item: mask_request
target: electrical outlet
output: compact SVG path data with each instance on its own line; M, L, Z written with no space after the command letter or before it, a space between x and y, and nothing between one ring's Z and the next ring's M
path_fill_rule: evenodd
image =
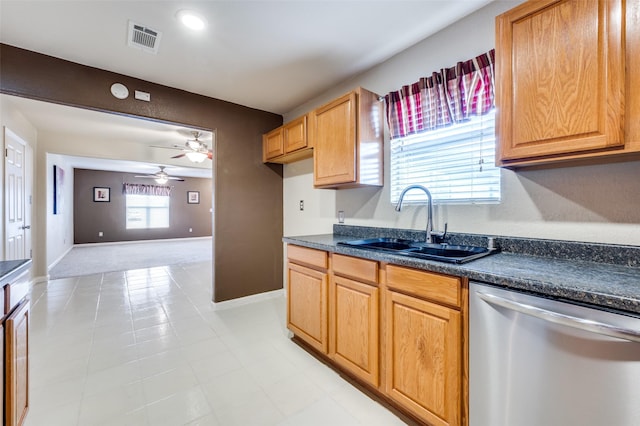
M190 229L189 227L189 231L190 233L193 232L191 227Z
M300 200L299 205L299 210L302 211L304 210L304 200Z
M103 231L99 231L98 233L98 237L103 237Z

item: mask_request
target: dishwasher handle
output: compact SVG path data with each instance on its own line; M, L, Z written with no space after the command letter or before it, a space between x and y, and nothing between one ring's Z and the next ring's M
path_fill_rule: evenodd
M586 331L633 342L640 342L640 331L619 327L614 325L573 316L545 309L528 304L514 301L498 296L479 291L475 292L481 299L490 304L499 306L554 323Z

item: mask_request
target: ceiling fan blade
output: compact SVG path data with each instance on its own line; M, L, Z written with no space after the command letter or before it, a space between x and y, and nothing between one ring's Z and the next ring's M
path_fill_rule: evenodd
M157 178L157 176L153 175L136 175L133 177L140 178Z
M150 147L166 149L177 150L184 150L184 146L177 145L169 146L162 146L150 145Z
M180 181L184 181L184 179L178 177L174 177L170 176L168 178L169 180Z
M187 153L183 153L175 156L170 157L174 159L176 158L180 158L185 156L186 154Z

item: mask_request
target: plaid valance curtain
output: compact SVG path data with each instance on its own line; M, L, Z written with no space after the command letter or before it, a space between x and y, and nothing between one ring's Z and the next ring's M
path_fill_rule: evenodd
M170 196L171 188L168 186L162 186L141 184L137 184L123 183L123 192L126 194L145 195L166 196Z
M458 62L455 67L443 69L408 86L403 86L401 90L392 92L385 96L387 121L392 139L423 132L465 121L472 115L481 115L486 113L494 107L494 72L495 50L493 49L486 53L464 62Z

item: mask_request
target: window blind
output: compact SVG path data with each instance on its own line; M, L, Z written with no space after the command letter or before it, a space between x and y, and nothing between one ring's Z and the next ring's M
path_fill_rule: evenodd
M170 225L169 217L170 213L170 196L166 195L150 195L126 194L126 229L140 229L163 228L168 228Z
M486 114L479 116L473 116L467 121L446 127L400 138L392 139L390 143L391 203L396 204L402 190L408 185L420 184L428 188L433 197L433 201L439 203L455 203L462 204L499 202L501 197L500 178L500 169L495 166L495 108ZM426 194L418 191L410 191L405 196L404 203L424 203Z

